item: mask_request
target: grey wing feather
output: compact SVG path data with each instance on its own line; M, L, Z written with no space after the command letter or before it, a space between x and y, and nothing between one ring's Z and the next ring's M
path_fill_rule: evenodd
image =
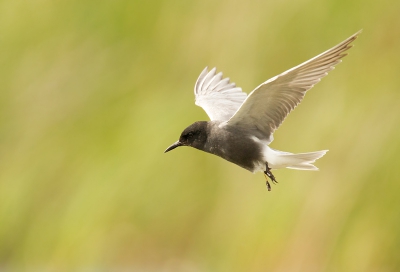
M229 125L236 125L245 127L257 133L261 139L271 142L273 133L281 124L287 116L302 100L309 89L310 89L332 70L336 64L340 63L342 58L348 54L343 53L353 46L351 44L361 32L361 30L341 43L317 56L287 71L264 82L251 92L243 104L227 123Z
M195 104L203 108L211 120L225 121L229 120L242 104L248 95L244 92L227 78L223 79L222 73L216 73L216 67L210 70L206 67L200 75L195 85L194 91L195 95Z

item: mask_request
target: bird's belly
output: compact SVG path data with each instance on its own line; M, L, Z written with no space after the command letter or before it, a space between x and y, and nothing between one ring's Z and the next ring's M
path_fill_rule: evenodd
M210 152L209 152L235 164L249 171L254 172L259 170L261 164L263 164L263 160L262 151L259 145L250 139L247 141L242 138L233 137L230 139L226 139L223 141L214 144L210 146Z

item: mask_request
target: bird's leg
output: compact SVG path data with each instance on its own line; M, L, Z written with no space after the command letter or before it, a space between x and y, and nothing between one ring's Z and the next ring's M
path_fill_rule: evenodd
M271 171L270 170L272 169L268 166L268 162L266 162L266 171L264 171L265 175L269 177L274 184L277 184L278 183ZM268 184L268 179L267 182ZM268 185L267 186L268 188Z

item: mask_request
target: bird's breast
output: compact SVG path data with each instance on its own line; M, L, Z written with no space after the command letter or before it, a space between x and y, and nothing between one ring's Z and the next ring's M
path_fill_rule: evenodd
M211 133L206 142L205 147L205 151L218 156L252 172L254 172L257 164L258 166L263 160L262 151L263 149L262 144L253 140L249 135L239 132L232 131L228 131L220 129L217 133Z

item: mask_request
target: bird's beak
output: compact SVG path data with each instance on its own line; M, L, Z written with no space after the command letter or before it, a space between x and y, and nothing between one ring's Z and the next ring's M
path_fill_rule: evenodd
M176 148L177 147L184 145L180 142L178 141L174 143L165 150L164 153L168 152Z

